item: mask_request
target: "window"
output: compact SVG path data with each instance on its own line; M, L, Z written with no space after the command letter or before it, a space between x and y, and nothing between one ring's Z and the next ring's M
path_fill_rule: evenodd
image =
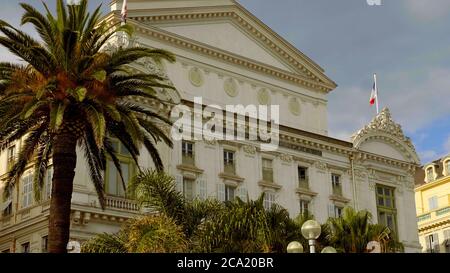
M224 172L230 174L236 174L235 165L235 152L227 150L224 150Z
M309 206L310 202L305 200L300 200L300 215L309 214Z
M52 183L53 173L53 167L50 167L47 171L46 178L45 176L44 194L44 200L49 200L51 196Z
M378 219L378 223L387 227L397 235L397 214L395 200L394 192L394 188L389 187L381 185L376 186L377 203Z
M9 170L11 168L15 161L16 153L16 147L14 144L13 146L9 147L7 151L7 169Z
M339 218L342 217L343 209L342 207L336 206L334 208L334 216L335 218Z
M30 243L28 242L21 244L21 252L24 253L29 253L30 251Z
M308 189L309 189L309 183L307 173L308 169L304 167L299 166L298 169L298 176L299 188Z
M116 156L120 164L125 185L127 185L133 176L134 175L135 167L134 161L130 153L123 144L116 140L113 142L113 146L116 152ZM105 174L107 192L109 195L122 197L126 197L126 193L123 186L121 176L114 163L111 159L108 159L107 165L106 176Z
M189 201L193 201L195 196L195 189L194 191L195 185L195 181L191 179L185 178L183 178L183 192L185 199Z
M225 188L225 201L233 201L235 197L235 192L236 188L228 185L226 185Z
M262 159L262 171L263 179L264 181L273 182L273 161L269 159Z
M331 175L332 185L332 192L335 196L336 195L342 196L342 189L341 180L341 176L337 174L333 174Z
M446 253L450 253L450 229L446 229L448 230L444 230L444 236L445 240L444 243L445 251Z
M425 237L427 247L426 251L430 253L439 253L440 251L439 238L437 233L435 233Z
M265 192L263 204L265 209L268 210L275 204L275 193L269 192Z
M43 236L41 239L41 252L43 253L47 253L48 251L48 236Z
M434 172L433 167L429 167L426 171L426 177L427 175L426 180L429 181L433 181L434 179Z
M33 191L33 175L31 174L22 178L22 208L26 208L32 205Z
M444 163L445 167L446 173L448 175L450 175L450 160L448 160Z
M434 196L428 199L429 207L429 211L438 209L438 197L436 196Z
M10 216L12 213L12 209L13 207L12 202L13 192L13 188L14 187L10 186L10 191L9 189L10 194L9 198L3 203L2 202L1 207L2 211L0 211L1 215L5 217ZM0 199L1 201L1 197Z
M182 141L182 164L186 165L190 165L194 166L195 165L194 150L194 143L185 141Z

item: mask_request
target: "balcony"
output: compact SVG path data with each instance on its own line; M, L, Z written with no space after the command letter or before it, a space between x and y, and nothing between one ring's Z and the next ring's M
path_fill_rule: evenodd
M14 155L13 157L9 157L7 160L7 171L9 172L13 166L16 161L16 157Z
M416 217L418 218L418 222L420 222L431 219L431 213L429 213Z
M229 164L224 164L224 173L234 175L236 175L236 169L235 164L231 164L233 163Z
M263 177L263 181L268 182L272 182L274 181L273 176L273 169L265 168L264 167L262 171Z
M193 154L183 154L182 157L182 165L196 166L195 165L195 158Z
M332 194L336 196L343 196L342 185L339 184L337 185L334 184L332 188Z
M131 211L136 211L140 210L136 202L132 200L128 199L113 197L109 196L105 198L105 203L107 208L111 208L115 209Z
M300 189L309 190L309 181L308 177L302 177L304 178L299 178L298 187Z

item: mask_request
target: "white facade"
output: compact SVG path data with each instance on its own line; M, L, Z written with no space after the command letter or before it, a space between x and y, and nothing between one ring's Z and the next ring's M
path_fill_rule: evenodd
M328 137L327 111L328 95L337 85L325 76L323 69L280 37L233 0L198 0L146 1L128 0L129 21L136 28L136 39L126 42L170 50L177 56L177 63L163 65L178 92L167 92L167 97L190 106L195 97L202 97L204 104L231 105L273 104L280 106L280 148L272 152L261 151L259 144L251 141L196 141L192 145L194 161L183 163L182 142L175 142L173 150L161 145L160 149L167 171L175 176L180 190L191 196L225 199L233 196L256 198L266 191L266 205L275 202L288 209L293 218L300 213L301 204L309 203L308 208L321 223L334 216L346 205L371 211L375 222L382 218L388 222L392 214L393 225L406 248L406 252L417 252L421 249L418 240L414 196L414 173L419 160L409 139L404 136L400 126L394 123L387 108L369 124L355 135L350 143ZM137 213L136 205L130 201L115 197L108 197L108 210L101 211L81 153L77 165L73 198L71 238L83 241L98 232L115 232L122 222ZM48 201L22 209L23 185L12 200L12 213L0 218L0 252L7 249L18 252L29 242L31 251L39 253L48 220ZM395 205L385 210L377 205L377 191L381 185L391 190ZM106 20L118 20L122 1L113 1L111 5L113 12ZM231 152L235 172L224 169L224 150ZM7 152L0 154L0 175L6 174ZM150 156L144 153L140 158L140 166L147 168L152 166ZM148 62L143 61L135 68L152 69ZM273 179L266 179L270 173L269 162L263 160L272 160ZM338 179L340 185L333 188L332 179Z

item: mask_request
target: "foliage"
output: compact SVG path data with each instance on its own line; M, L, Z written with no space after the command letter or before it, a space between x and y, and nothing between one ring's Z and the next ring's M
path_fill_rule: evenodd
M327 224L330 229L329 239L332 246L336 248L338 252L353 253L362 253L367 252L367 244L371 241L378 241L382 243L383 251L388 252L392 252L402 248L401 243L397 242L394 234L386 227L379 225L375 225L371 223L371 214L367 211L356 211L352 208L346 207L341 218L330 218Z
M172 218L178 225L182 226L185 234L189 238L193 235L201 224L209 217L222 209L221 203L216 200L195 200L191 202L186 201L182 193L176 190L174 178L163 172L155 170L144 170L131 181L128 187L129 196L135 199L140 206L152 211L163 213Z
M167 124L171 123L165 117L143 105L136 103L139 99L157 100L164 104L158 97L160 88L174 88L163 83L164 79L151 73L133 73L127 66L142 58L174 60L174 55L163 50L138 47L120 48L111 52L102 51L104 47L117 32L122 31L131 32L130 27L104 21L100 21L101 17L100 6L91 14L87 11L88 0L82 0L80 4L66 6L63 0L57 0L57 13L55 17L43 1L47 13L43 14L30 5L24 3L20 4L25 11L22 17L22 24L31 24L38 31L40 41L0 19L0 44L23 61L19 64L0 62L0 151L18 139L25 138L17 160L8 175L6 183L12 186L23 173L28 163L35 160L35 198L39 200L44 177L55 143L63 141L69 136L74 138L83 147L85 158L89 165L90 176L95 186L102 205L104 205L104 187L103 172L106 167L106 157L111 158L121 174L121 168L110 139L117 138L124 145L136 161L139 154L139 149L142 144L151 155L157 168L162 170L162 162L155 146L156 142L162 140L171 146L171 142L161 129L156 125L156 121ZM65 162L52 162L56 166ZM5 195L10 195L9 191L5 189Z
M180 227L170 218L163 214L146 216L133 219L126 223L118 233L112 235L104 234L98 235L83 244L82 248L82 252L89 253L173 253L186 252L187 248L187 241L185 236Z

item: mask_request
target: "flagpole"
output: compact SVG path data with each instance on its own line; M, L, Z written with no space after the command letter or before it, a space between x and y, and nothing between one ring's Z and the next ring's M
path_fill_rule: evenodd
M377 75L375 72L374 77L375 84L376 98L376 104L377 116L379 113L379 105L378 90L377 79Z

